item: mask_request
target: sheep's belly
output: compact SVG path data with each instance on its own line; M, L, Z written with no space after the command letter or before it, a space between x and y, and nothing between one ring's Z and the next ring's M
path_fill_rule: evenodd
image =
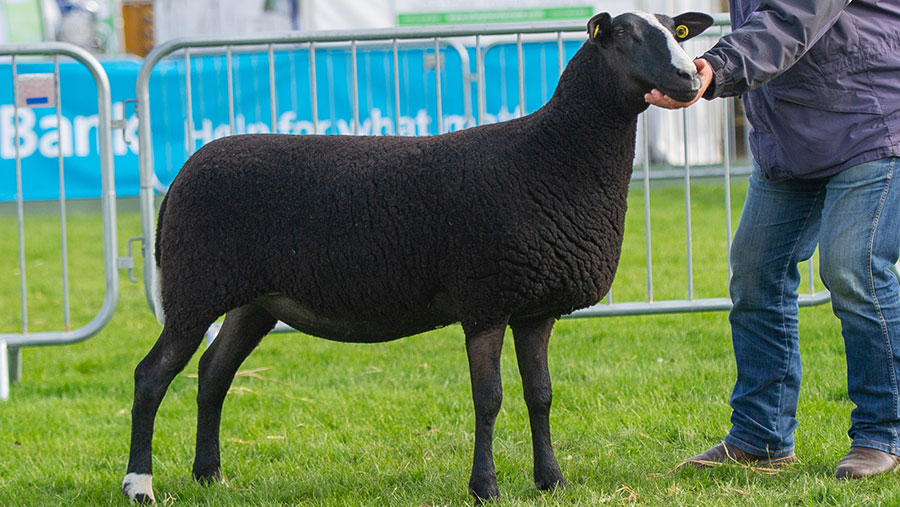
M331 340L343 342L363 342L370 343L390 341L439 328L458 321L454 313L442 305L436 304L428 305L429 309L420 312L413 316L399 316L389 322L367 320L341 319L319 315L296 300L281 294L268 294L255 300L277 319L304 333Z

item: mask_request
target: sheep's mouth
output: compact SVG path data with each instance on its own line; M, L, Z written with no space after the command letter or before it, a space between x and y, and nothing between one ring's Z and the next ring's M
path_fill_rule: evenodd
M657 88L666 95L675 100L681 102L689 102L695 98L700 88L701 83L700 82L699 77L693 77L689 80L685 80L677 86L658 86Z

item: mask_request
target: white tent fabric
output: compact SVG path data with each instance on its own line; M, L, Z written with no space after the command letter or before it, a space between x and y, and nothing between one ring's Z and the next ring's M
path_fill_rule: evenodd
M228 34L233 35L291 31L292 27L289 4L285 2L274 2L278 9L266 10L266 0L193 0L189 2L182 0L155 0L153 8L154 16L154 35L156 44L179 37Z

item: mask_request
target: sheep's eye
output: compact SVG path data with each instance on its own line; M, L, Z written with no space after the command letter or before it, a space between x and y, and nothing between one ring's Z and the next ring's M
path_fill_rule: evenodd
M616 28L614 32L616 36L621 37L627 35L627 31L625 28L619 27L620 28Z

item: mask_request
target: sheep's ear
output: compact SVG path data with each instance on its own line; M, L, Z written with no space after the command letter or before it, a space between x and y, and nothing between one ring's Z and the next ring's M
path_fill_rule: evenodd
M675 29L675 37L680 42L685 41L701 33L711 26L714 22L713 18L707 14L696 12L688 12L679 15L673 18Z
M591 18L587 25L587 31L591 40L596 43L598 43L605 39L608 35L611 24L611 16L607 13L601 13Z

